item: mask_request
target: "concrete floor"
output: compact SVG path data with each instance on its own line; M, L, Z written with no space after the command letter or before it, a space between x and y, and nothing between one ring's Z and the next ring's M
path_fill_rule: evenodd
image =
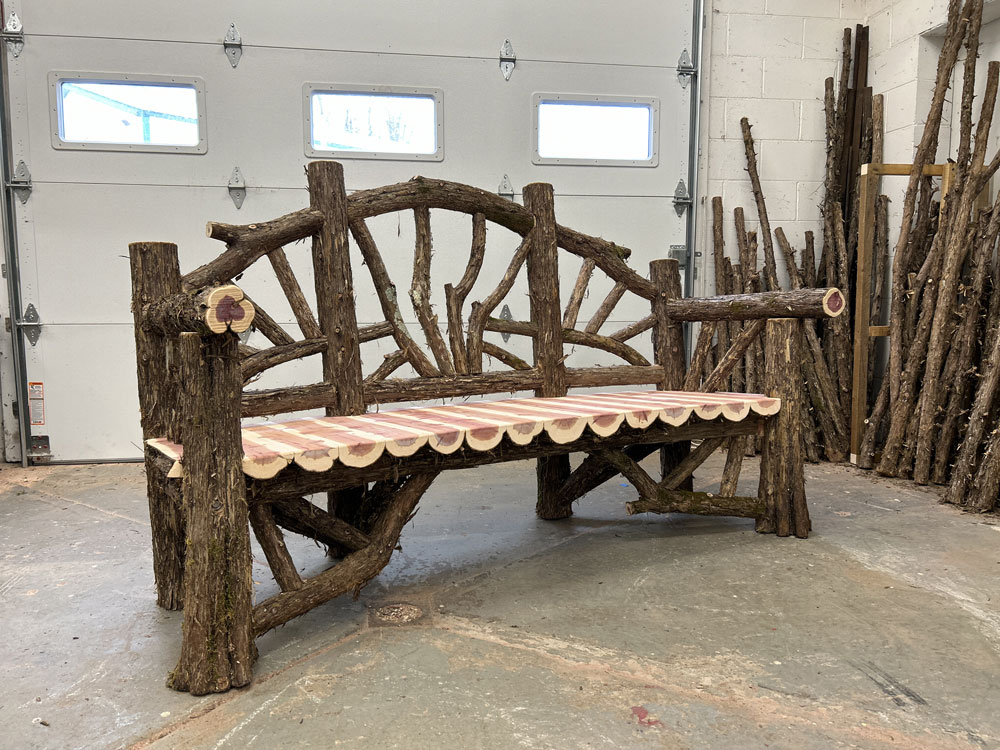
M155 608L142 471L138 464L0 470L0 671L0 747L23 748L644 748L1000 748L1000 526L996 517L974 517L937 504L937 492L831 465L806 467L815 534L807 541L755 535L748 521L685 517L624 517L622 503L634 493L615 480L583 500L572 520L548 524L533 518L532 466L512 464L440 476L402 537L403 550L357 601L337 600L262 638L254 685L225 695L194 698L163 687L179 646L181 616ZM324 566L322 551L309 542L289 536L293 553L307 574ZM395 602L416 605L421 616L404 624L379 620L376 609ZM722 462L714 459L697 473L696 487L717 485ZM265 566L254 572L259 598L276 590ZM756 462L747 462L743 492L754 490Z

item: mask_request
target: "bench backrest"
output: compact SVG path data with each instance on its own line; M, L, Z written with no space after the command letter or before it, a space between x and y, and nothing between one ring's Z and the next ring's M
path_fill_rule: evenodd
M244 392L244 417L323 407L331 414L357 414L374 404L533 390L540 396L561 396L571 387L655 384L662 388L680 388L683 375L682 335L678 324L664 325L656 337L653 361L628 341L655 326L658 305L681 295L676 261L653 261L650 279L638 274L625 263L631 250L562 226L555 222L552 186L538 183L524 187L524 206L463 184L422 178L347 195L340 163L327 161L308 164L310 207L271 221L242 226L209 223L208 236L227 242L226 252L182 278L183 289L190 291L233 280L267 255L304 337L295 341L257 304L254 324L273 346L246 354L242 369L246 380L284 362L316 354L323 359L323 381L312 385ZM400 295L366 221L393 212L412 212L416 239L408 295L420 332L411 332L405 323ZM431 208L467 214L472 226L472 248L463 272L441 290L431 289L432 237ZM484 267L488 224L502 227L522 238L491 292L467 304ZM282 247L310 236L317 311L313 314ZM358 328L354 275L369 273L385 321ZM651 312L641 320L606 336L598 332L626 293L644 299ZM521 274L526 274L531 316L527 321L503 320L495 314ZM570 368L565 365L565 345L597 348L622 360L618 366ZM577 327L580 310L594 271L604 272L614 285L583 328ZM397 348L365 376L361 364L361 344L381 338L393 339ZM531 362L483 336L487 332L528 336L533 340ZM569 253L580 258L576 282L564 308L561 304L559 264ZM351 267L348 237L352 237L365 263L362 268ZM415 379L389 377L407 363L417 373ZM484 372L485 355L510 369Z

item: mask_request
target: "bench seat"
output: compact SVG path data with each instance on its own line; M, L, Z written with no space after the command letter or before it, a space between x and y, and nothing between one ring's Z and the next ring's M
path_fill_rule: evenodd
M658 420L672 426L684 425L692 415L707 421L720 417L734 422L743 420L752 412L765 417L779 412L780 399L757 394L668 391L590 393L552 398L522 398L372 412L356 416L308 418L246 426L242 430L243 472L253 479L270 479L293 462L307 471L323 472L331 469L336 461L351 467L370 466L386 452L399 458L411 455L426 446L442 454L450 454L464 446L479 451L493 450L506 435L515 445L527 445L544 432L554 443L565 444L577 440L587 428L600 437L614 434L622 425L643 430ZM183 475L183 446L162 438L148 439L147 444L174 462L168 477L175 478Z

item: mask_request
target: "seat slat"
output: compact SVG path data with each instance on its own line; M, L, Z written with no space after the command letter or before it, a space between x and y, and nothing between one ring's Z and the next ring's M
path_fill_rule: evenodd
M249 426L243 429L244 473L256 479L270 479L293 461L306 471L327 471L337 462L354 467L369 466L385 452L398 457L408 456L425 446L444 455L465 447L479 451L493 450L506 435L516 445L527 445L543 433L556 443L564 444L578 439L586 429L601 437L613 434L624 424L642 430L658 420L677 427L694 416L705 421L721 417L732 422L742 421L751 413L767 416L775 414L781 406L778 399L756 394L665 391L576 394L551 398L523 398L405 409L343 417L317 417ZM183 476L183 447L164 439L151 439L148 444L174 462L170 477Z

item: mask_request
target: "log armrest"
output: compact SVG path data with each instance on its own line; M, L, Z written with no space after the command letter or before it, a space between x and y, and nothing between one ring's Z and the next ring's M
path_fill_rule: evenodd
M206 335L229 332L242 333L249 329L254 319L255 309L252 303L246 299L241 288L231 283L192 292L179 292L145 305L141 311L143 326L168 335L190 332Z

